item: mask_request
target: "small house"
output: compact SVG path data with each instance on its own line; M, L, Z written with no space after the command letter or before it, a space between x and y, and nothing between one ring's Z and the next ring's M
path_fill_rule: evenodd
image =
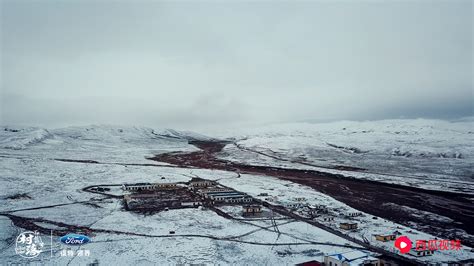
M264 199L265 201L274 202L278 201L278 197L274 196L269 196L271 197L268 197Z
M304 205L299 202L288 202L284 201L283 203L282 201L282 205L287 208L293 209L297 209L302 207Z
M376 234L375 236L376 240L384 242L395 240L396 236L397 235L391 234Z
M347 216L352 217L362 216L362 212L351 212L347 214Z
M176 183L155 183L155 188L166 189L170 189L178 187Z
M311 206L307 206L307 214L313 216L319 215L322 214L326 214L328 213L328 209L323 205L315 205L317 206L312 205Z
M432 256L434 254L434 250L425 249L423 250L417 250L416 248L412 248L408 253L410 255L416 257Z
M192 201L188 202L181 202L181 206L186 207L198 207L202 205L202 203L198 201Z
M358 224L356 223L340 223L339 227L342 229L347 230L354 230L358 228Z
M260 205L247 205L243 206L243 215L246 216L250 216L262 213L262 209Z
M304 197L295 197L294 200L298 202L301 202L306 201L306 198Z
M190 186L194 188L199 188L213 186L215 184L214 181L204 179L200 178L192 178L190 182L189 183Z

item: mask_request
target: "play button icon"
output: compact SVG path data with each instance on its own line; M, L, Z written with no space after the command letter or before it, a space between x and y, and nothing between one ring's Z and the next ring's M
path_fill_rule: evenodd
M406 236L401 236L396 239L394 244L396 248L398 248L402 254L409 252L412 246L412 243L410 239Z

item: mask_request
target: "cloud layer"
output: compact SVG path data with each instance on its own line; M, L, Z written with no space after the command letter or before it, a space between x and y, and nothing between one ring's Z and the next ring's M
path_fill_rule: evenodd
M240 122L295 121L309 119L372 119L402 117L451 117L472 115L473 88L472 5L471 1L421 1L365 2L361 3L320 1L304 2L204 2L198 3L147 1L125 3L121 1L44 1L2 1L1 75L0 123L5 124L30 124L48 126L97 123L136 124L185 128L200 125L216 125Z

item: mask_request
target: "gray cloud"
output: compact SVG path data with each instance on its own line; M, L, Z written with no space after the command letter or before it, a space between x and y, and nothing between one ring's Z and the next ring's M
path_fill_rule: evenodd
M472 1L437 1L341 2L318 1L308 2L181 2L143 1L126 3L122 1L2 1L1 30L1 99L0 124L30 124L48 126L97 123L136 124L185 128L199 125L243 122L296 121L308 119L367 119L401 117L450 117L472 115L473 86L472 73Z

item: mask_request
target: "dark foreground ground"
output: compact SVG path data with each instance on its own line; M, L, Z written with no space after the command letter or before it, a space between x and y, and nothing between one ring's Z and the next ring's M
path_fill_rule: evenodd
M155 156L151 160L169 163L183 167L192 167L223 170L239 173L255 174L271 176L309 186L316 190L326 194L358 210L402 224L416 228L444 239L461 239L464 245L474 247L474 239L459 233L463 230L474 236L474 199L472 195L428 190L399 185L363 180L315 171L249 165L235 163L218 159L214 156L229 142L215 141L193 141L189 142L201 149L201 151L186 153L168 153ZM397 205L404 206L423 211L429 212L450 218L442 220L434 219L398 208Z

